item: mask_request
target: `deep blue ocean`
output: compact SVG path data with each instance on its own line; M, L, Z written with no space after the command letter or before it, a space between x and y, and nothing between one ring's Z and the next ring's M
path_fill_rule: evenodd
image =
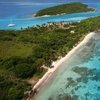
M11 2L13 3L5 2L1 2L0 5L0 29L16 29L27 28L29 26L38 25L36 24L40 25L44 23L56 21L58 22L61 21L79 21L87 18L96 16L100 16L100 4L98 3L88 3L89 7L93 7L93 8L97 9L97 12L91 13L86 13L72 14L57 16L51 16L47 17L35 18L30 15L37 13L35 12L41 9L57 5L62 4L60 3L32 3L16 2ZM11 23L11 19L15 25L16 23L16 26L14 27L8 27L8 23L9 24Z

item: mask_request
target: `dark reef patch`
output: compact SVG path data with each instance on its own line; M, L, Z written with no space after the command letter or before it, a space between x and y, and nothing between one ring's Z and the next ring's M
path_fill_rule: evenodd
M68 82L66 86L66 88L70 87L71 86L75 86L76 84L77 83L73 80L74 79L70 77L66 79L68 80Z
M76 91L80 90L78 89L83 89L87 88L87 85L89 81L93 82L93 80L96 84L96 82L100 82L100 70L93 68L95 69L90 69L86 67L81 67L75 66L77 67L73 67L72 70L74 72L80 75L81 76L75 79L71 78L73 77L68 77L67 79L66 90L67 92L70 88L70 94L73 94L71 96L66 94L66 99L60 99L63 100L78 100L78 97L80 96L76 96ZM100 95L97 94L92 94L88 91L87 90L84 94L84 97L82 95L82 98L85 98L87 100L89 100L89 97L97 98L94 100L99 100L97 99L98 97ZM95 89L98 91L100 91L100 86L99 86L95 84ZM95 95L99 95L97 96Z

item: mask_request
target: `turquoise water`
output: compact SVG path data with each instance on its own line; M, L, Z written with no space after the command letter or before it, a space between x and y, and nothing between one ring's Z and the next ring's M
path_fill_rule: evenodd
M40 91L36 96L35 99L38 100L100 100L100 34L96 34L91 40L75 52L75 54L62 64L57 72L53 75L54 77L49 81L43 87ZM52 4L50 5L38 5L34 7L33 8L33 4L31 5L25 5L21 4L21 5L16 4L12 5L7 4L0 4L0 29L5 29L3 30L12 29L18 29L30 27L34 25L40 25L49 22L58 22L62 21L71 22L75 22L83 20L91 17L100 16L100 4L94 4L92 3L88 5L97 9L98 9L97 12L87 12L89 13L84 12L82 13L68 14L56 16L43 17L37 18L31 18L19 17L22 16L33 13L42 8L47 8L45 7L53 6ZM10 23L10 18L14 19L13 20L13 24L14 23L17 25L14 27L10 27L6 26ZM2 9L3 7L3 11Z
M38 93L35 98L35 100L100 100L100 33L96 33L93 37L89 38L91 39L79 48L76 51L72 56L60 65L60 67L56 73L54 73L53 78L50 79L42 88Z
M70 22L75 22L80 21L84 19L90 18L91 17L100 16L100 12L99 11L97 12L91 12L85 13L87 12L80 13L68 14L56 16L43 17L35 18L36 17L30 18L15 18L13 19L13 23L17 25L14 27L10 27L6 26L10 23L10 18L9 20L7 19L0 19L0 29L6 29L4 30L9 29L16 29L27 28L29 26L30 27L34 25L39 25L49 22L59 22L63 21Z
M45 17L35 18L31 16L31 15L36 13L38 10L46 8L57 5L61 4L63 3L46 3L28 2L24 3L26 2L0 2L0 29L8 30L9 29L13 29L17 30L23 28L27 28L28 26L30 27L34 25L39 25L49 22L58 22L62 21L73 22L80 21L87 18L98 16L100 16L100 3L85 3L90 6L88 7L92 7L98 10L97 11L97 12L80 13L62 15L58 16L53 16ZM12 22L9 21L12 19L13 23L17 25L14 27L8 27L8 24ZM66 1L66 3L68 2L70 1Z

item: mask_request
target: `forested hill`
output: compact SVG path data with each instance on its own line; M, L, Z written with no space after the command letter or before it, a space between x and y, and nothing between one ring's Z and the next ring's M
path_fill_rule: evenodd
M36 13L36 16L51 15L64 14L64 13L68 14L72 13L83 12L94 11L94 9L90 8L88 8L88 5L80 3L81 2L72 2L74 3L64 4L60 5L48 8L44 9L41 10Z
M27 100L23 97L27 97L24 94L25 92L30 90L30 86L26 82L29 78L34 77L34 81L37 78L41 77L45 72L46 70L40 67L43 65L50 66L52 62L52 61L56 61L60 56L64 56L78 43L85 37L87 33L92 32L95 30L96 30L100 29L100 17L94 17L96 18L92 18L85 20L84 20L79 23L57 23L52 23L40 26L34 26L30 28L28 28L24 30L15 31L11 30L0 30L0 100Z

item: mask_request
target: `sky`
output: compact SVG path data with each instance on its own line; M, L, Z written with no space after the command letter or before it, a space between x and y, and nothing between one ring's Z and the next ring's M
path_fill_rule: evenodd
M0 2L27 2L40 3L56 3L61 2L63 3L68 2L72 2L70 1L74 2L78 2L76 1L80 2L93 3L100 3L100 0L0 0Z

